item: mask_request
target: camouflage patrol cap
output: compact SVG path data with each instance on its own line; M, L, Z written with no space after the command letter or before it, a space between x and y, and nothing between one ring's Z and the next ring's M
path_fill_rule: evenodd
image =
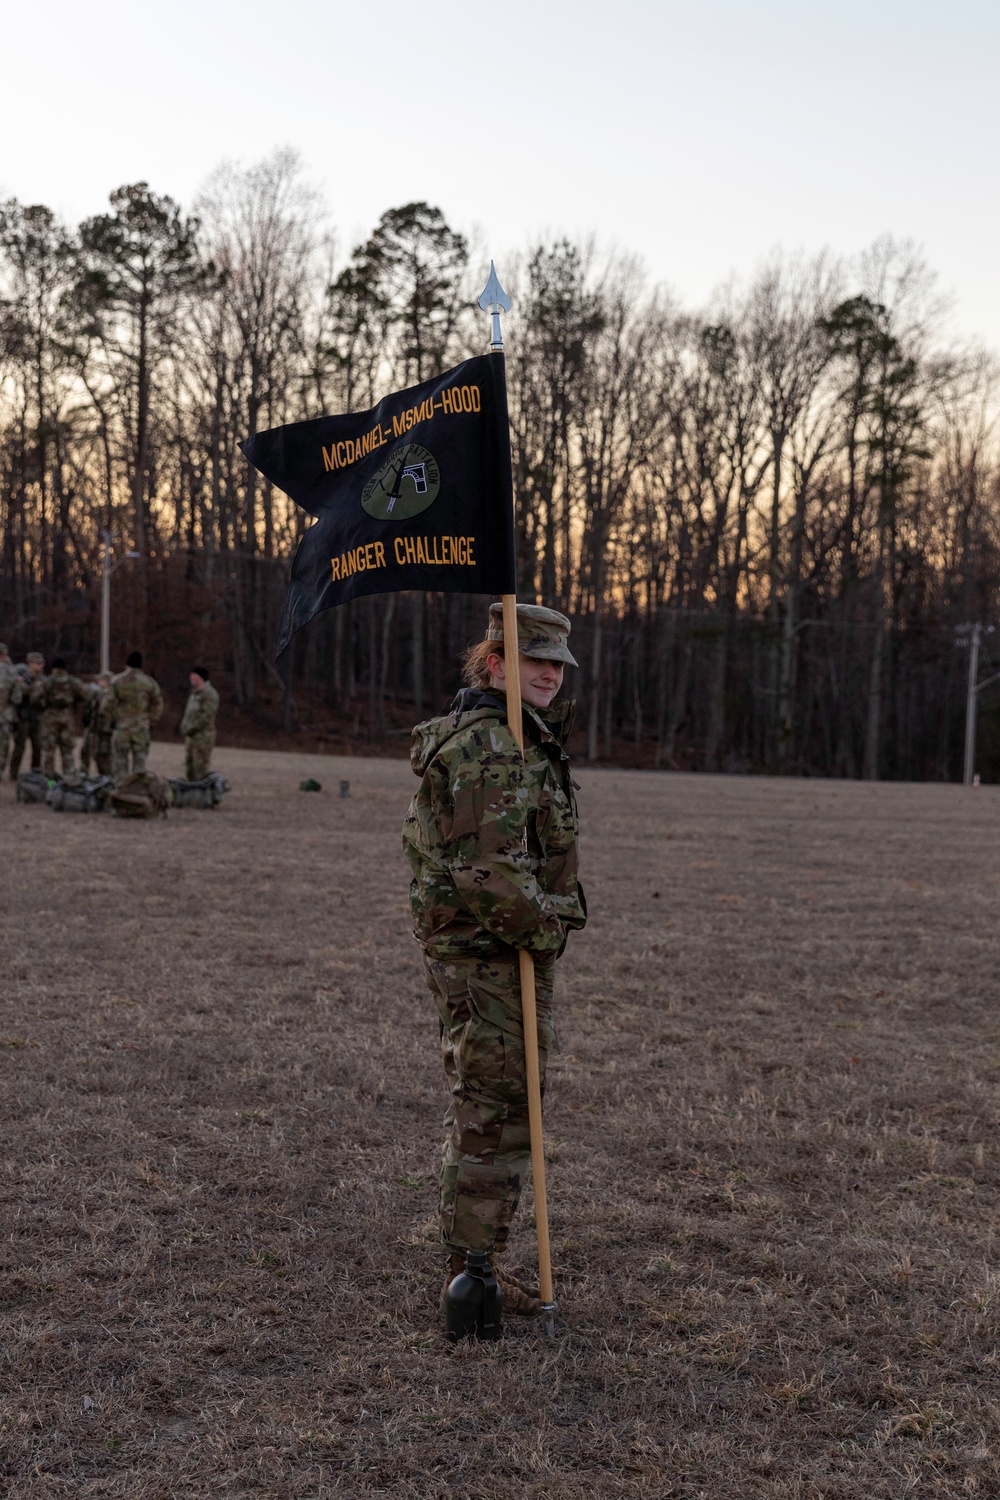
M557 661L574 666L578 665L568 648L568 637L571 627L570 619L558 611L540 606L517 604L518 644L520 653L532 657ZM503 603L495 603L490 606L489 626L486 635L487 641L503 641Z
M44 657L42 653L35 651L27 652L26 661L28 664L37 663L44 665Z

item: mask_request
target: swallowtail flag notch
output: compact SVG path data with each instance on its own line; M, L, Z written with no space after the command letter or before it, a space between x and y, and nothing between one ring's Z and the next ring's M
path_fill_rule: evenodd
M322 611L364 594L412 590L507 595L516 589L509 435L504 362L494 354L475 357L420 385L387 396L369 411L312 419L259 433L239 445L250 463L315 519L302 537L294 561L276 648L280 657L296 631Z

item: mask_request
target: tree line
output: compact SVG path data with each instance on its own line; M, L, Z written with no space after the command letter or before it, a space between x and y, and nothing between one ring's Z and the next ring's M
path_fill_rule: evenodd
M658 766L922 779L960 775L968 624L995 619L1000 558L997 363L986 350L949 343L933 277L914 250L883 239L855 258L775 256L699 310L685 307L627 257L558 238L511 257L503 271L515 307L506 324L521 598L554 605L573 617L582 753ZM392 595L357 601L315 621L278 665L272 653L288 572L305 517L245 463L237 443L254 431L330 412L364 408L485 348L485 320L474 306L486 263L432 205L414 202L386 211L365 242L342 254L293 154L282 151L252 167L220 167L189 213L142 182L112 192L108 210L70 229L45 206L0 203L0 632L16 649L72 655L79 671L97 666L102 537L142 555L115 575L114 653L141 643L168 685L195 660L209 659L232 713L289 732L336 732L367 745L393 743L409 721L441 707L455 686L458 652L479 635L487 601L460 596ZM1000 773L1000 730L984 694L982 769Z

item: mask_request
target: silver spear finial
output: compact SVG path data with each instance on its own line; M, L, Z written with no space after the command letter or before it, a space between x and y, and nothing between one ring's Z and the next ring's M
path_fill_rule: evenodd
M481 309L490 313L492 317L490 347L491 352L503 352L503 344L500 319L500 311L509 312L511 308L511 301L499 282L493 261L491 260L489 277L485 288L478 300L478 304Z

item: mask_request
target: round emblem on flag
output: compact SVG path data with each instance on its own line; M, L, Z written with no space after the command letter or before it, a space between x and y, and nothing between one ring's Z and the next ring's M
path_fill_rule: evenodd
M411 443L396 449L365 486L362 496L362 508L371 516L379 520L400 521L416 516L433 504L440 491L440 469L432 454L419 444Z

